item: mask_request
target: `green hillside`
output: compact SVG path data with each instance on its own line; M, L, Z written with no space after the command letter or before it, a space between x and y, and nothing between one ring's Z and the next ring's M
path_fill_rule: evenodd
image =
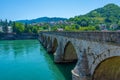
M113 29L119 29L120 23L120 7L118 5L112 4L107 4L109 5L105 5L104 7L96 9L84 15L76 16L74 18L70 18L69 21L74 22L74 24L80 25L80 27L82 27L95 26L96 29L98 29L103 26L105 26L108 30Z

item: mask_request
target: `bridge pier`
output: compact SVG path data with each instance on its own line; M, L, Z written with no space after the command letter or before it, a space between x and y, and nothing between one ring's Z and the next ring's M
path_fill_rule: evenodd
M61 46L58 46L54 54L54 61L55 63L59 63L63 62L63 58L61 52L62 54Z
M45 44L46 46L46 44L45 40L44 42L43 40L43 47L46 48Z
M91 76L89 68L87 54L85 49L84 51L80 53L77 63L75 67L72 71L72 80L91 80Z
M52 52L52 43L50 41L49 44L47 46L47 52L50 53Z
M72 80L83 80L81 79L80 78L80 77L78 73L77 73L73 70L71 71L72 75Z
M63 61L61 57L61 55L59 55L56 53L54 53L54 62L57 63L62 63Z
M81 75L78 73L76 73L80 71L73 69L75 70L70 71L72 72L72 80L92 80L91 77Z

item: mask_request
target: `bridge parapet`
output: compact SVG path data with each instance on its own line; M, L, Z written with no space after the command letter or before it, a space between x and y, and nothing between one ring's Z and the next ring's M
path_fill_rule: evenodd
M62 36L70 38L73 38L87 40L92 41L103 42L107 42L120 44L120 32L43 32L41 33L56 35Z

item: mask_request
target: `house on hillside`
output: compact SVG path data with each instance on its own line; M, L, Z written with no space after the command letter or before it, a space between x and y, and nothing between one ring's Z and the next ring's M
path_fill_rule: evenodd
M57 31L64 31L64 29L62 28L57 28Z
M8 26L8 30L7 33L12 33L13 31L11 26Z
M111 26L110 24L110 29L114 30L118 28L118 24L112 24Z
M99 26L100 30L107 30L106 24L100 24Z

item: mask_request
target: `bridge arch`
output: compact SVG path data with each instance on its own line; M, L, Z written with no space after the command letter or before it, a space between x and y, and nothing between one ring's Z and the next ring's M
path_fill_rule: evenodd
M52 47L52 51L50 52L55 53L56 50L58 46L58 42L56 38L53 39Z
M91 71L92 80L120 80L116 78L120 78L120 77L115 76L118 75L120 76L120 69L119 67L116 66L119 66L120 66L120 47L116 47L118 46L114 47L111 47L107 49L104 50L96 55L96 57L94 56L95 59L94 60L92 64L90 69ZM118 73L119 73L119 74L114 75L112 74L116 74L111 72L114 71ZM96 77L98 77L100 76L102 78L96 79ZM105 68L107 66L108 69L102 69L104 67ZM114 61L118 61L119 63L119 64L116 62L112 62ZM100 74L97 74L95 73L99 73ZM103 73L103 74L104 75L101 74L100 73ZM111 68L115 67L114 68L114 69ZM107 72L104 71L108 70L107 71ZM108 73L106 74L104 74L104 73ZM118 69L115 68L117 67ZM119 69L119 72L116 71L118 71Z
M92 78L92 80L119 80L120 78L120 56L113 56L115 57L111 57L106 59L102 61L100 62L102 63L99 63L94 72Z
M64 61L68 61L72 62L77 60L78 59L77 54L75 48L72 43L73 42L68 41L65 46L64 50L63 59Z

